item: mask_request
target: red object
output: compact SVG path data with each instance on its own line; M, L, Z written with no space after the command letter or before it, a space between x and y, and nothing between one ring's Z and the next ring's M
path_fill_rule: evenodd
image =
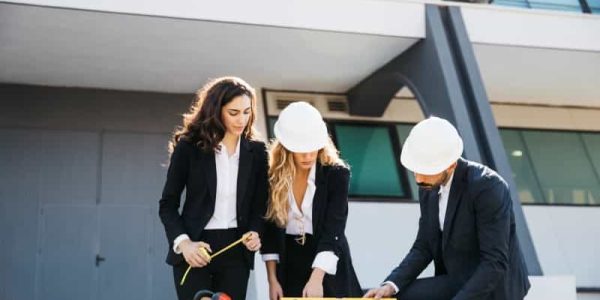
M218 292L213 295L212 300L232 300L230 296L224 293Z

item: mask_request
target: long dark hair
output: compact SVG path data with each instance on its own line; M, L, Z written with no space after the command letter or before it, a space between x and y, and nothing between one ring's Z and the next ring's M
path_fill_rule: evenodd
M251 100L251 115L242 136L249 140L254 139L256 132L253 126L256 114L256 96L255 91L250 85L240 78L236 77L222 77L210 81L197 91L194 101L190 108L189 112L183 115L183 125L178 127L171 139L169 145L169 150L171 154L175 146L180 140L184 140L193 143L203 151L207 153L219 148L218 145L225 135L226 129L221 119L221 115L222 107L236 97L244 95L248 96Z

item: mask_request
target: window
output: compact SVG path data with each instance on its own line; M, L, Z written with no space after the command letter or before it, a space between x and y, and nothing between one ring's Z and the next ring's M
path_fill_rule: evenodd
M270 117L268 118L267 119L267 130L268 138L274 138L274 125L277 120L277 118L275 117Z
M600 14L600 0L587 0L588 6L589 4L590 9L593 14Z
M566 11L581 12L583 11L581 6L579 0L498 0L492 2L497 5L528 8L540 9L555 10Z
M398 134L399 143L399 147L401 150L401 145L403 145L409 134L414 124L396 124L396 130ZM418 187L416 183L415 177L412 175L410 171L406 170L407 174L406 178L407 177L409 184L411 192L411 198L415 200L419 200L418 193Z
M599 176L600 154L600 134L584 134L576 132L555 131L519 130L502 130L502 135L522 201L526 203L575 204L585 205L594 204L600 204L600 180Z
M372 125L334 124L337 143L342 156L351 166L352 174L349 194L353 196L374 196L410 198L411 196L403 184L404 174L401 174L399 167L398 158L394 151L390 126L384 125Z
M538 9L558 10L563 11L582 12L582 9L578 0L536 0L534 1L529 1L531 8Z
M513 173L513 177L516 183L520 199L522 203L543 203L544 199L542 195L541 189L534 174L529 153L526 148L521 134L519 130L502 129L500 133Z
M499 0L497 1L493 1L493 4L504 6L518 7L525 8L530 8L529 1L525 0Z
M517 129L500 129L500 135L503 141L521 202L528 204L588 205L600 205L600 133L591 133L568 131ZM418 189L413 175L400 165L399 156L402 146L414 124L398 124L341 122L329 120L328 125L342 157L351 166L352 174L350 185L350 196L363 198L418 199ZM271 116L268 120L270 137L272 137L272 127L276 119Z

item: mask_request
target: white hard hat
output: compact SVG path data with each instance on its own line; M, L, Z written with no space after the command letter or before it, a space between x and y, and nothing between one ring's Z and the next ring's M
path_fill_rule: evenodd
M277 121L274 125L274 132L275 136L284 147L290 151L300 153L304 153L316 151L325 147L329 138L326 125L319 111L311 105L306 102L294 102L282 110Z
M403 146L400 159L403 166L409 170L422 175L435 175L444 171L460 158L463 151L463 142L456 129L451 123L444 119L436 117L431 117L420 122L412 128Z

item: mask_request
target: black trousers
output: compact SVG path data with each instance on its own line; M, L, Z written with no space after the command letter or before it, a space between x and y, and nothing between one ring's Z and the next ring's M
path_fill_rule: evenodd
M418 279L413 282L397 295L397 299L406 300L450 300L457 294L461 287L461 285L454 280L448 275L440 275L438 276Z
M245 300L249 275L249 267L244 256L245 246L240 244L216 257L206 266L202 268L192 268L189 273L183 286L180 286L180 281L189 265L184 262L173 267L174 279L179 300L191 300L197 291L202 290L209 290L215 292L223 292L229 295L234 300ZM200 240L209 244L214 253L240 238L241 234L235 229L229 229L225 230L204 230Z
M286 235L286 258L282 286L284 297L301 297L304 288L312 272L312 265L316 255L316 243L312 235L307 234L305 244L301 246L295 239L299 236ZM326 274L323 280L323 285L324 297L335 297L335 277L331 275Z

